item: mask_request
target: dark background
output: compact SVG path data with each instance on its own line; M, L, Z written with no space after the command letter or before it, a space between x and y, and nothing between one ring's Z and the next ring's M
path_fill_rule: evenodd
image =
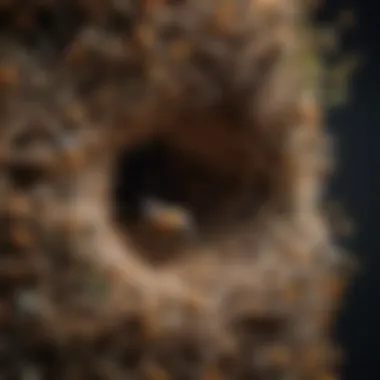
M380 47L380 22L378 13L380 2L376 0L360 0L352 1L326 0L321 13L323 19L332 19L339 9L350 7L355 10L357 21L355 28L345 40L345 48L361 53L365 60L354 77L351 88L352 97L349 103L338 109L327 111L327 121L328 127L338 145L339 168L330 185L330 192L333 197L343 201L345 208L354 220L356 226L355 235L347 243L348 249L354 252L363 265L363 272L353 283L346 298L336 331L347 352L347 364L344 369L343 380L380 380Z

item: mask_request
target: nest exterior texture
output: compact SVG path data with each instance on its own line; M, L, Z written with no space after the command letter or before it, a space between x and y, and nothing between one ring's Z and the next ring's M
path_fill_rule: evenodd
M340 355L330 340L330 322L338 303L345 278L342 258L333 245L328 226L321 210L321 191L328 169L328 153L318 105L318 80L303 2L294 0L50 0L0 1L0 187L1 217L0 238L0 379L111 379L333 380ZM140 149L148 164L127 171L128 161ZM158 144L160 154L144 153L146 144ZM145 198L154 196L160 204L147 207Z

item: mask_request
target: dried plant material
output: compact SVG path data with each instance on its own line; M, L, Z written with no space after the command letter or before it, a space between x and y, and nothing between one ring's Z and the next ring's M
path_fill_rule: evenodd
M343 105L348 103L350 94L349 87L351 83L351 77L359 66L362 60L360 56L354 56L348 57L330 66L328 70L325 71L325 81L326 87L324 93L325 99L325 103L330 107L335 107Z
M18 78L18 74L14 67L7 66L4 66L0 67L0 86L9 85L7 86L11 85L12 86L17 84Z
M292 363L292 354L289 349L288 347L279 345L271 348L268 357L269 355L269 362L276 367L282 369L280 370L286 369L290 367Z
M190 231L194 228L194 222L191 216L187 210L183 209L183 207L174 205L167 205L153 199L146 199L144 202L144 209L143 213L147 219L152 223L160 230L167 230Z
M297 0L190 0L54 0L23 3L9 0L0 2L1 29L0 58L0 284L0 378L35 380L50 379L212 380L290 378L295 380L326 379L335 372L338 359L333 353L329 328L346 283L345 259L333 244L328 217L323 214L319 190L325 180L327 148L318 91L326 78L328 90L340 88L352 66L321 68L320 52L333 53L339 50L335 33L325 31L318 46L318 34L308 23L308 6ZM348 13L340 23L350 24Z

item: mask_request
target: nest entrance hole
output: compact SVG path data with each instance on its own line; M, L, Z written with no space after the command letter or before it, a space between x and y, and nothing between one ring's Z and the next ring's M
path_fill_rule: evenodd
M202 240L223 233L229 233L247 223L257 210L258 201L262 196L255 197L255 188L245 188L244 179L223 174L206 161L202 161L195 155L186 153L175 146L167 143L164 137L153 139L121 153L118 158L114 180L114 214L117 222L138 244L138 248L143 247L144 251L159 251L161 246L163 252L178 251L196 236L197 244ZM162 257L164 253L160 252L158 256ZM263 189L256 189L258 193Z

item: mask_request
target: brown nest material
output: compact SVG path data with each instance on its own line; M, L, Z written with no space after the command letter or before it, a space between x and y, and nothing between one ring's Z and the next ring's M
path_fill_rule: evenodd
M111 379L329 380L334 376L339 354L330 341L330 322L345 280L344 261L333 245L328 226L321 211L321 190L328 167L326 140L319 112L316 74L305 59L313 56L304 6L300 0L48 0L21 1L0 1L0 184L1 188L0 335L0 378L5 379Z

